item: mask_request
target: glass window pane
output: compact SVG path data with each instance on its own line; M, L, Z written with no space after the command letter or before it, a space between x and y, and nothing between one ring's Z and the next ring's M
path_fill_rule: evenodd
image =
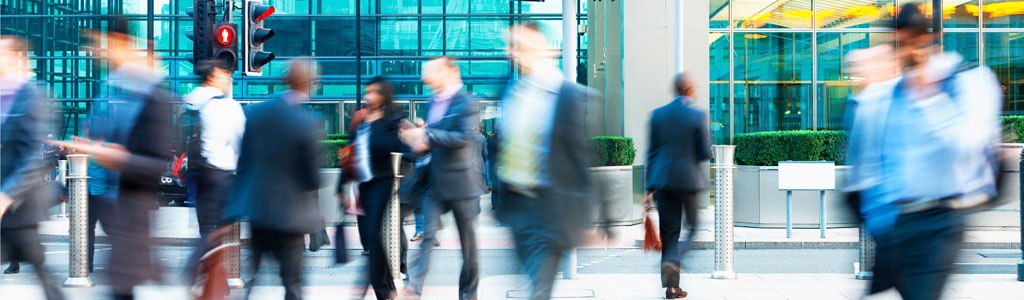
M944 50L958 53L968 62L974 65L980 64L978 45L979 47L978 33L974 32L944 32L942 41Z
M729 12L729 0L709 0L710 5L709 18L709 29L728 28Z
M963 0L943 0L943 28L977 28L978 26L979 9L977 0L971 0L967 1Z
M556 13L560 14L562 11L562 1L518 1L513 3L519 3L521 11L521 13L525 14L538 13ZM506 6L508 1L504 1Z
M419 0L388 0L386 1L381 1L380 6L380 14L415 14L418 12Z
M447 0L447 5L444 12L448 14L466 14L470 12L470 3L475 0Z
M503 55L504 49L504 39L509 23L507 19L474 19L470 21L472 30L470 33L470 48L475 52L486 52L479 55Z
M317 0L320 4L321 13L326 14L355 14L355 0Z
M422 13L427 14L440 14L443 10L444 0L421 0Z
M736 133L781 130L812 129L810 105L811 54L810 33L750 33L748 34L736 34L734 38L735 60L734 113Z
M421 49L426 50L442 50L445 40L445 33L442 27L442 21L438 19L434 20L423 20L421 24Z
M448 50L468 50L469 32L468 21L465 19L457 20L449 19L445 22L446 48Z
M1024 3L1016 0L985 0L982 7L984 26L994 28L1020 28L1024 27Z
M818 28L887 28L891 27L895 14L895 4L893 0L886 1L874 1L861 5L854 5L849 2L839 1L819 1L815 2L815 8Z
M819 129L842 129L846 103L854 92L854 87L859 83L859 79L850 77L846 70L846 66L844 62L851 51L889 43L892 41L892 33L819 33L817 42L818 58L818 84L815 91L818 95L817 120Z
M721 33L711 33L709 37L710 44L709 53L709 66L713 66L709 70L709 88L707 92L709 101L710 129L714 144L727 144L730 138L729 115L730 117L729 104L729 68L715 67L716 66L729 66L729 42L728 35Z
M265 27L272 28L275 32L274 37L264 44L264 49L269 52L273 52L277 57L286 56L307 56L312 55L311 46L311 20L307 17L274 16L264 21Z
M732 0L734 20L734 26L737 28L811 28L811 0L778 0L774 1L758 0Z
M419 38L418 25L416 19L382 19L379 24L380 28L380 47L381 55L389 56L390 55L415 55L419 44Z
M510 5L511 1L501 0L473 0L471 9L471 13L509 13ZM560 1L547 1L550 2L555 2L560 4Z
M315 19L314 20L315 35L313 45L317 56L356 56L356 51L355 18L333 18L324 17ZM277 42L272 39L271 42Z
M1024 62L1024 33L985 33L984 40L985 63L995 72L1005 93L1003 106L1004 114L1009 115L1024 115L1024 85L1020 79L1024 77L1024 73L1020 67Z
M309 10L310 0L265 0L262 2L275 8L275 15L304 15L309 14Z

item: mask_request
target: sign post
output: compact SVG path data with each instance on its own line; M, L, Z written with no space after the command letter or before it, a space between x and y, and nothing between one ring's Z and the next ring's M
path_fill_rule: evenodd
M779 177L778 189L786 191L786 234L787 238L791 238L792 234L792 202L791 197L793 191L818 191L820 204L819 221L820 237L825 239L827 226L827 214L825 196L825 191L831 190L835 190L835 163L831 161L819 161L815 162L805 161L784 161L778 163Z

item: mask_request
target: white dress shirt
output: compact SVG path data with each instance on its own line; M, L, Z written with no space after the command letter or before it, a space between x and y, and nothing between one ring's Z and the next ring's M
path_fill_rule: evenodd
M209 164L218 169L226 171L232 171L236 170L241 141L245 128L245 115L240 104L229 97L222 97L223 93L218 89L210 87L198 87L185 97L187 104L194 108L199 108L199 112L201 131L201 154Z

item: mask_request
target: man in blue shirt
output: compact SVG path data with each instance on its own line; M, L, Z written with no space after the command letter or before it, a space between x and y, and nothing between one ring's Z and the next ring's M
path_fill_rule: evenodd
M870 292L875 293L894 288L906 299L939 299L946 279L951 270L963 233L963 215L959 209L995 196L994 146L999 142L1000 132L1001 91L993 73L985 67L966 67L961 57L954 53L942 53L937 44L937 35L930 30L931 23L913 3L902 7L896 21L897 53L884 49L875 52L890 55L894 67L898 58L904 67L903 76L893 78L878 78L855 97L849 108L853 114L848 160L853 167L848 187L861 195L860 213L864 216L865 226L877 243L876 259ZM884 64L885 56L878 55L867 59L855 67ZM875 74L896 74L882 70L871 70Z

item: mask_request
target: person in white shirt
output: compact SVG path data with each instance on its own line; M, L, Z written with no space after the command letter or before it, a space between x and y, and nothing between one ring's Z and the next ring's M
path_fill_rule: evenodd
M230 97L232 86L231 74L227 65L223 61L210 60L201 62L196 67L196 72L202 79L202 84L184 97L185 107L184 119L192 118L192 126L186 125L182 133L186 135L186 153L188 161L188 170L186 174L193 197L201 239L187 266L191 270L195 267L199 259L209 248L207 239L219 227L225 225L220 221L228 199L238 160L241 141L245 128L245 115L240 104ZM187 125L191 120L184 120Z

